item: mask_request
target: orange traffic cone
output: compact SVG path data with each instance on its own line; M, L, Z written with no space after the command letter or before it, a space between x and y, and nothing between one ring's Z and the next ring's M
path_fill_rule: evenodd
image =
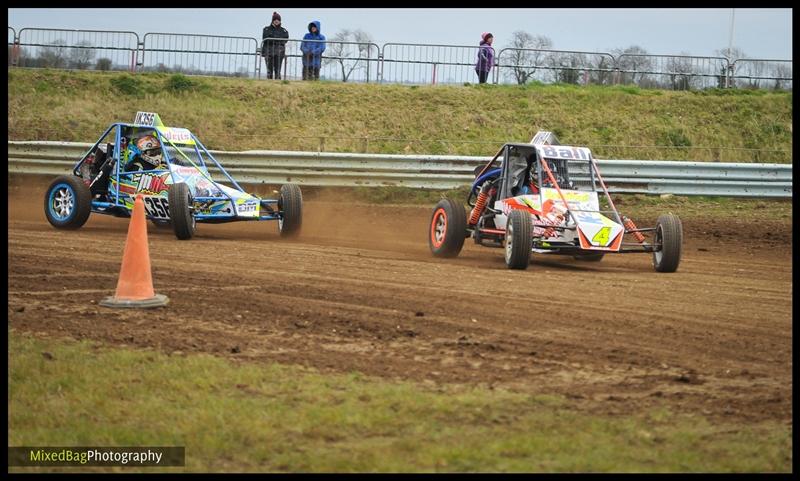
M167 304L169 300L165 295L155 294L152 282L147 232L147 226L144 211L144 203L141 194L137 194L135 201L124 250L121 268L115 295L104 299L98 304L108 307L131 307L146 308L163 306Z

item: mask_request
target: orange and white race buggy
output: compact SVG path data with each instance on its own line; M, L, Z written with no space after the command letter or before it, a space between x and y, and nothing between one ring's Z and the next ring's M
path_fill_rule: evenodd
M655 227L638 229L629 218L620 215L616 208L589 149L584 147L562 146L551 132L539 131L529 144L507 143L486 165L478 168L467 201L472 210L468 217L463 203L447 198L443 199L434 207L429 227L429 245L434 257L454 257L459 254L467 237L473 238L476 244L504 248L506 265L512 269L527 269L531 253L571 255L580 260L600 261L606 253L652 253L654 269L659 272L675 272L680 262L682 243L682 225L678 216L670 213L658 217ZM604 193L605 210L601 210L599 192ZM631 242L625 242L626 234Z

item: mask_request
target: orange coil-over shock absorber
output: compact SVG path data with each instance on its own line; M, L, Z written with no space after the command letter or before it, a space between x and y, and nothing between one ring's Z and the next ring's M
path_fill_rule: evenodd
M644 242L645 238L641 232L638 232L638 229L634 222L629 218L623 216L623 221L625 228L629 231L635 231L631 232L639 243Z
M482 188L477 198L476 203L470 215L469 222L468 220L469 225L476 225L486 205L487 201L489 197L489 193L484 189Z

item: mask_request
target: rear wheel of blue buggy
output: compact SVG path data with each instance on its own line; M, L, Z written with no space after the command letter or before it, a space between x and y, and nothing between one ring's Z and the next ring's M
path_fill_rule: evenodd
M193 201L191 193L186 183L176 183L169 187L168 197L170 220L176 237L180 240L187 240L192 238L195 232L196 222L192 211Z
M280 190L280 195L278 201L278 207L280 214L278 221L280 237L292 237L299 234L302 223L302 193L299 186L295 184L283 184Z
M91 212L91 202L92 196L89 188L80 177L72 176L60 176L53 181L45 192L44 201L45 214L48 222L56 228L73 230L82 227L88 219Z

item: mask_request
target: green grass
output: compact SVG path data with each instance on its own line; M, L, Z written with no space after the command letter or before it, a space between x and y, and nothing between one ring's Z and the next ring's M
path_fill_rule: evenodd
M791 427L784 425L716 426L699 416L675 414L663 409L624 417L602 417L574 411L561 398L477 387L423 385L407 382L389 382L356 374L324 374L301 367L234 362L206 355L167 355L153 351L103 347L83 342L38 339L9 330L8 445L186 445L187 471L373 471L649 471L789 471L791 467ZM41 468L14 468L21 471Z
M660 91L628 86L578 86L561 84L420 86L361 84L329 82L271 82L249 79L197 77L159 73L141 74L10 69L8 85L8 135L11 140L40 140L91 141L112 122L131 121L138 110L157 111L166 124L190 128L210 148L225 150L265 149L416 154L493 155L504 142L528 142L538 129L555 131L564 143L590 146L598 158L791 163L792 137L792 92L709 89L701 92Z

